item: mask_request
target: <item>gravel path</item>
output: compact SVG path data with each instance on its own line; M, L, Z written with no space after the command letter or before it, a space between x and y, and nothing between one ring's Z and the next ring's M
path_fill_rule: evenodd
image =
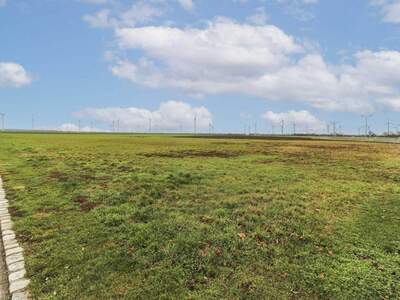
M8 292L9 288L8 283L7 272L5 262L4 256L5 257L3 244L0 238L0 300L4 300L9 299L9 294Z
M25 276L26 273L23 253L23 249L19 245L14 231L13 230L13 224L8 209L9 204L4 191L1 176L0 178L0 238L0 300L5 299L10 299L10 295L12 300L25 300L29 299L29 295L27 289L30 281Z

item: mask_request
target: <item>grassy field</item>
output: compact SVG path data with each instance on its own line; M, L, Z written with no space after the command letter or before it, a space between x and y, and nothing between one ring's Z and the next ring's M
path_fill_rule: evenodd
M356 142L289 140L214 139L158 136L44 134L0 134L0 173L4 179L18 238L25 249L28 274L31 279L31 294L38 299L320 299L400 299L400 149L398 145Z

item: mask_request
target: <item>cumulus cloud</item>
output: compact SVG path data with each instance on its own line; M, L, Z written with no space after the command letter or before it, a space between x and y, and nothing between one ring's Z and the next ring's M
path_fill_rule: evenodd
M264 119L271 123L271 124L278 125L282 123L282 121L287 125L294 124L297 126L308 126L315 129L319 129L324 127L324 123L316 117L309 112L305 110L298 111L290 110L292 111L285 112L275 113L277 112L268 111L262 115L263 119Z
M257 25L265 25L268 19L268 17L264 7L258 7L253 15L247 17L247 21L250 23Z
M122 131L132 130L139 131L147 131L151 122L152 129L156 131L174 131L182 129L188 131L192 131L194 126L194 121L196 117L196 126L199 130L208 128L212 121L212 115L204 106L194 107L186 103L177 101L168 101L160 104L160 106L157 110L153 111L144 108L130 107L125 108L119 107L97 108L88 108L76 113L76 117L92 119L107 125L118 122Z
M94 14L88 15L83 16L83 20L87 22L91 27L100 28L106 28L110 26L111 26L110 15L110 10L106 9L103 9Z
M28 74L22 66L18 64L10 62L0 62L0 87L21 87L30 84L32 80Z
M149 22L155 18L161 16L163 13L162 8L145 2L146 1L140 1L133 4L130 9L123 13L120 18L122 25L133 26L137 24L141 24Z
M51 130L61 131L66 132L105 132L105 130L88 126L84 126L80 127L78 125L71 123L65 123L61 125L50 129Z
M236 91L242 87L236 85L250 84L266 72L274 72L290 62L289 54L301 53L302 49L300 45L296 44L293 38L287 35L275 26L259 26L243 25L222 19L217 20L204 29L189 28L183 29L159 26L116 29L116 35L120 48L126 50L132 49L141 50L144 54L143 58L136 62L120 61L112 68L113 73L117 76L150 86L170 86L184 89L193 93L214 93Z
M319 53L310 50L294 38L273 25L260 25L240 24L230 20L219 18L204 28L182 28L162 26L152 26L129 28L120 28L116 30L116 36L119 47L123 51L135 50L143 55L135 61L124 59L115 60L111 68L113 75L153 88L170 87L183 90L189 94L198 95L230 93L237 93L259 97L267 100L282 101L296 101L321 109L333 111L370 112L381 107L391 108L400 99L400 51L360 51L354 54L352 64L340 65L329 65Z
M319 3L319 0L276 0L279 4L283 5L284 9L285 10L287 14L291 15L301 21L308 21L314 18L314 14L310 11L310 7L311 5Z
M145 1L137 1L129 7L129 8L122 12L117 12L113 10L107 8L99 11L93 14L88 14L83 16L83 20L87 22L91 27L104 28L111 27L135 26L138 24L145 24L150 22L163 14L164 10L163 6L163 2L155 3L149 3Z
M107 130L100 128L92 126L83 125L79 126L79 124L71 123L63 123L63 124L55 126L40 126L36 128L37 130L46 131L51 131L72 132L110 132L110 130Z
M390 23L400 23L400 0L370 0L370 3L380 8L380 12L384 21Z

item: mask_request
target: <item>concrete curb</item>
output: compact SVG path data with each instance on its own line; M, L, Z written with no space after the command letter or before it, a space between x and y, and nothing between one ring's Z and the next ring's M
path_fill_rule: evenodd
M8 271L9 293L12 300L25 300L29 299L29 294L27 289L30 282L26 277L25 263L23 254L23 250L19 245L14 232L12 228L13 224L8 209L9 204L6 198L1 177L0 178L0 223L1 235L3 242L6 266Z

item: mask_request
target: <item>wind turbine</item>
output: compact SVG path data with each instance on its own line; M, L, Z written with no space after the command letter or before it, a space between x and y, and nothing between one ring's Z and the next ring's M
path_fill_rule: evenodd
M334 121L332 123L331 121L333 133L334 137L335 136L337 135L337 130L338 122Z
M389 120L388 120L386 124L387 126L387 135L390 136L391 134L390 128L392 124L394 128L395 127L396 130L396 126L397 127L395 123L394 123Z
M149 124L147 125L149 125L148 130L150 134L152 131L152 118L149 118L148 120Z
M214 130L214 126L210 121L209 126L209 134L213 134Z
M369 128L368 123L368 119L374 115L372 114L368 114L370 115L361 115L362 118L365 118L365 136L368 136L368 130Z
M1 125L2 123L2 131L6 130L5 129L5 113L0 113L1 118L2 120Z

